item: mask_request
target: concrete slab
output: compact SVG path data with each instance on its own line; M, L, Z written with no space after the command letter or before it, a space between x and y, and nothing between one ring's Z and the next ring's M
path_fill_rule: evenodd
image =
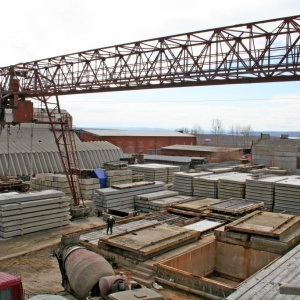
M177 226L157 225L146 228L134 230L133 231L101 239L101 245L99 246L117 253L121 253L126 256L131 257L138 260L143 261L181 245L189 243L198 239L198 232L189 230ZM152 239L148 239L150 235Z

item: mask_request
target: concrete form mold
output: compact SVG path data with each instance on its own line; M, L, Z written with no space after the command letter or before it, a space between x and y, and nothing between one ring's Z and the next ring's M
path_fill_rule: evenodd
M195 249L155 264L157 277L155 279L159 282L180 288L183 287L192 291L200 291L205 294L214 295L220 297L226 297L230 294L245 280L278 258L278 254L271 253L243 247L238 245L232 245L216 241L212 241Z

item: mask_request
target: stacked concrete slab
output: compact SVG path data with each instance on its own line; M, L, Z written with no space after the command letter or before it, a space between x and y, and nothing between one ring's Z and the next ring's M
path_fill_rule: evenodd
M167 179L167 183L173 183L174 181L174 177L176 172L180 172L180 166L164 165L165 166L167 170L167 174L168 178Z
M70 197L68 197L62 192L54 190L48 190L39 192L16 194L17 193L4 194L0 195L0 236L4 238L12 237L57 227L64 226L70 223Z
M163 191L167 189L165 182L153 181L142 181L140 182L135 182L128 184L114 185L116 186L102 189L97 189L93 198L95 210L99 212L106 211L109 209L135 209L135 197L139 195L144 194L156 192Z
M232 174L227 176L219 179L218 190L218 198L220 199L241 198L245 198L245 196L246 180L252 178L251 174L241 173L233 173L235 174L230 173Z
M174 173L174 179L173 190L177 191L181 194L191 196L195 195L194 194L194 178L199 177L206 176L212 174L212 172L206 172L201 172L190 173L182 172L178 172Z
M145 174L144 175L144 179L147 181L161 181L167 183L167 170L165 167L155 164L138 164L136 165L129 165L128 168L132 170L134 174L137 173Z
M299 176L289 176L288 178L279 182L275 183L274 209L274 212L283 212L289 214L293 214L300 215L300 181Z
M247 200L262 201L264 202L265 206L268 211L273 211L274 203L274 201L275 183L283 181L287 177L285 176L273 176L269 177L263 178L257 179L247 179L246 182L246 192L245 197Z
M162 191L158 192L139 195L135 197L135 203L136 209L145 212L149 213L147 212L157 211L165 209L175 203L180 203L184 201L188 201L192 198L188 196L181 195L180 196L178 192L174 191L164 190L166 191Z
M133 174L138 173L144 174L144 180L153 181L161 181L167 183L173 183L174 173L180 171L180 167L178 166L167 165L159 164L138 164L136 165L129 165L128 168L132 170Z
M194 198L192 196L178 195L179 196L169 197L168 197L161 199L154 200L150 202L150 211L160 211L168 208L172 205L176 203L176 204L181 203L188 201L190 201Z
M99 180L98 178L83 178L79 179L81 190L81 195L84 200L92 200L93 197L96 189L98 189L100 185Z
M241 246L258 250L265 251L282 255L299 243L300 237L300 216L290 215L259 211L255 211L230 223L219 229L216 229L214 233L217 241Z
M110 187L114 185L122 184L127 183L131 183L132 181L132 170L127 170L123 169L125 170L106 170L105 173L107 176L106 187Z
M208 175L210 176L195 177L193 181L194 189L194 196L210 198L217 198L218 196L218 186L219 176L217 175Z
M36 177L31 179L31 188L35 190L56 190L64 192L66 195L71 197L71 193L68 181L66 175L60 174L53 174L47 173L49 174L37 174ZM89 178L85 179L81 178L80 181L82 196L84 200L90 200L92 199L96 189L99 189L100 185L99 184L99 179L95 178Z

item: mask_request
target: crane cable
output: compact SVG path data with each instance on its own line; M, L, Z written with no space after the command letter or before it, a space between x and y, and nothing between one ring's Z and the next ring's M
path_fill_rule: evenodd
M11 161L10 152L10 134L11 136L10 129L10 124L8 124L7 127L7 149L8 153L7 164L7 176L8 176L12 175L10 173L10 159Z
M17 132L17 137L18 139L22 139L22 135L23 133L21 129L21 124L19 124L19 128Z
M31 133L30 148L30 166L29 175L31 181L32 178L32 172L33 166L32 168L33 158L33 134L34 122L31 127Z

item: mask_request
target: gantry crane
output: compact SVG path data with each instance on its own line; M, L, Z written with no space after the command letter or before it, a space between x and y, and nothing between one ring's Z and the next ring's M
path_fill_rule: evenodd
M31 99L39 100L45 107L49 124L52 128L61 158L62 163L70 185L75 205L80 205L80 188L78 181L74 179L78 174L79 165L75 146L71 120L62 114L58 97L64 95L144 89L231 84L259 83L300 80L300 15L293 16L186 33L91 50L18 64L11 66L0 68L0 109L4 116L5 109L23 110L27 112L31 109ZM15 123L33 121L24 116L14 119ZM42 122L37 117L36 121Z

